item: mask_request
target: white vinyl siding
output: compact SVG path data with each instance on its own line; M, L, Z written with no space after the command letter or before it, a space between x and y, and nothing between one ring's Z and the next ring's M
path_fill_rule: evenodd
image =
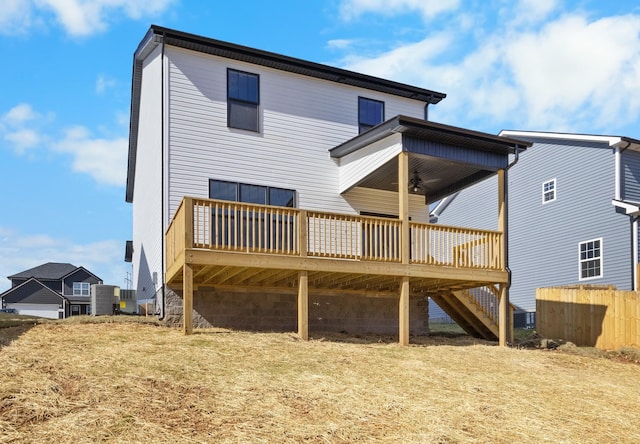
M157 48L145 61L142 78L140 118L135 178L133 214L133 228L134 250L133 256L134 286L140 299L153 297L156 293L152 277L155 272L159 276L163 276L162 263L163 252L162 175L162 80L160 48Z
M339 192L343 193L354 186L369 174L373 172L397 156L402 150L402 136L399 134L394 134L339 159Z
M421 118L424 112L423 102L366 90L199 53L168 47L166 53L170 60L169 94L171 106L169 112L169 218L173 215L183 196L208 197L209 178L297 190L299 208L350 213L356 213L339 193L339 175L335 160L330 158L328 150L358 135L358 96L365 96L385 102L385 111L388 118L400 114ZM227 68L254 73L260 76L260 133L252 133L227 127L226 78Z

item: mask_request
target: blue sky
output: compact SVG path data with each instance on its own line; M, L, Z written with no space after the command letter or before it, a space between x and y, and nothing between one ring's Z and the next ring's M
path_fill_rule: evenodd
M0 188L0 293L11 285L4 277L48 261L69 262L87 267L109 284L126 286L125 277L131 266L123 261L125 240L131 238L131 209L124 199L132 62L133 52L148 29L153 24L379 76L447 93L449 97L429 110L431 120L496 134L503 129L573 132L640 137L640 7L636 1L476 0L363 0L218 2L187 0L0 0Z

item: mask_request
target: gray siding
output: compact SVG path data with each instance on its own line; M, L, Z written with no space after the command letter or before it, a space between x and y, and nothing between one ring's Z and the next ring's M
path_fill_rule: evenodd
M8 291L3 297L4 303L18 303L41 304L59 304L63 300L62 296L55 293L36 280L32 280L25 283L21 287L16 287Z
M498 187L497 174L473 186L464 190L455 197L438 217L437 224L459 226L478 229L494 230L498 230Z
M620 289L630 289L632 285L631 234L629 217L616 213L611 203L615 190L615 171L614 152L605 144L586 143L581 146L573 142L566 143L535 140L535 145L522 154L519 162L509 172L509 265L512 271L511 302L520 310L535 311L535 288L579 283L590 284L614 284ZM492 178L462 191L440 216L438 223L496 229L497 182ZM580 242L599 238L603 239L603 278L579 281L578 247ZM556 178L556 201L542 204L542 183ZM493 216L493 226L487 225Z
M77 271L71 274L64 279L63 284L64 291L63 294L66 295L73 295L73 282L87 282L90 284L98 284L102 282L95 276L89 272L83 269L78 269Z
M640 153L634 151L628 150L623 152L621 156L622 172L622 180L621 199L634 202L640 202Z

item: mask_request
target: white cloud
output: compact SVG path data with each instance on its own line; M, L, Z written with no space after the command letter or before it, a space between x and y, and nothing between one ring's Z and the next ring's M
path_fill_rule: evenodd
M98 182L122 187L126 180L126 174L128 142L127 138L104 139L92 137L90 131L83 127L77 126L67 130L64 138L54 144L54 150L67 153L73 155L72 167L74 171L91 175Z
M455 10L459 7L460 0L344 0L340 6L340 14L343 20L352 20L366 13L375 13L390 16L404 14L404 13L417 11L426 20L430 20L442 13Z
M10 288L10 282L6 277L48 262L58 262L71 263L77 266L83 266L103 279L105 284L124 286L125 273L130 270L127 264L123 262L124 254L124 242L115 240L104 240L83 244L77 244L63 238L56 238L41 234L25 234L10 228L0 226L0 293Z
M146 17L153 17L165 11L177 0L32 0L4 0L0 13L0 33L9 34L15 34L26 33L36 24L50 23L51 14L68 34L74 36L86 36L105 31L114 17L123 16L130 19L136 20Z
M89 129L81 126L70 127L62 131L62 135L54 133L59 130L53 125L53 115L38 113L28 104L23 103L16 106L0 117L0 136L14 152L20 155L39 149L43 149L72 156L72 169L77 172L89 175L94 178L97 182L117 186L124 186L126 179L126 173L128 146L128 141L126 137L103 138L94 136ZM126 132L127 122L123 113L119 113L115 116L119 126Z
M96 80L96 92L99 96L105 93L107 89L115 88L116 84L115 79L109 77L101 73Z
M421 41L399 46L389 51L367 58L359 55L343 58L341 65L346 68L400 81L447 93L448 97L430 113L440 121L467 126L481 122L486 128L471 128L495 131L506 127L520 129L611 133L638 118L640 105L633 97L640 95L640 15L613 16L594 20L578 13L557 16L535 25L531 20L525 28L516 25L520 20L510 20L485 27L481 38L452 60L450 48L463 48L474 38L463 29L447 29L446 33L431 33ZM535 11L539 20L548 17L557 5L552 1L546 1ZM513 18L524 12L516 8L505 14ZM524 0L519 6L533 3Z
M19 126L29 121L37 119L40 116L33 109L30 104L22 103L17 105L8 111L2 118L2 122L12 126Z
M424 75L425 65L435 61L437 56L443 53L451 43L452 36L447 33L440 33L418 42L401 46L373 58L368 58L358 55L349 56L342 60L342 64L357 72L370 73L383 78L402 78L405 82L413 84L420 84Z
M13 35L14 34L24 34L33 26L33 20L31 10L31 4L29 0L4 0L0 9L0 33Z
M557 0L520 0L516 8L516 14L512 21L512 26L519 26L523 24L540 22L542 20L548 17L551 12L555 10L558 6Z
M331 49L345 49L351 47L356 42L352 39L332 39L334 40L329 40L327 43L327 47Z

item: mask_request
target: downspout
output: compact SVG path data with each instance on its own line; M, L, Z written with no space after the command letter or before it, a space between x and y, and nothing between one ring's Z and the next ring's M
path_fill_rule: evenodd
M165 316L166 306L165 277L166 258L165 257L166 245L164 225L165 225L165 161L164 157L165 137L165 46L166 34L164 31L162 34L161 59L161 145L161 282L162 304L159 320L163 320Z
M632 271L631 275L633 281L631 287L634 291L638 291L638 278L637 273L638 269L637 265L638 257L638 216L633 216L631 220L631 226L632 234L631 232L632 244Z
M503 234L505 238L505 268L508 274L508 280L506 288L507 290L507 300L509 300L509 289L511 285L512 275L509 265L509 229L508 194L508 171L519 162L519 145L515 145L515 156L513 161L505 168L504 181L504 211L505 225Z
M638 215L630 215L631 241L631 274L632 280L631 287L634 291L638 291L638 275L637 265L638 261ZM614 152L615 160L615 174L614 197L616 201L623 201L622 190L623 177L622 170L622 161L621 157L623 152L631 145L631 141L626 141L627 145L624 147L617 145Z

